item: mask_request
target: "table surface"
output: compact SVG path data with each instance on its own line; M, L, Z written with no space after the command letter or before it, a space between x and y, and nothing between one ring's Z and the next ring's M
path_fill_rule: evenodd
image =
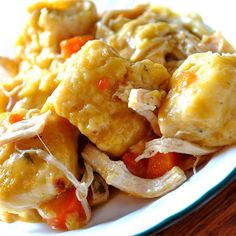
M175 224L157 234L161 236L168 235L180 236L185 235L203 235L216 236L214 235L225 236L232 236L236 235L236 180L224 189L215 197L210 201L202 206L192 213L179 221Z

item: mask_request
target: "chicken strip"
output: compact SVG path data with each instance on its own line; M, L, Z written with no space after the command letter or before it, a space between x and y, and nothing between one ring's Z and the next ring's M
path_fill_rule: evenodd
M135 61L146 59L163 64L171 73L191 54L199 52L205 52L211 50L215 52L234 52L233 48L220 34L214 34L210 28L204 24L200 16L196 14L185 14L181 15L166 7L160 6L152 6L147 4L134 7L136 8L125 10L111 10L104 13L97 24L96 34L97 38L102 38L109 45L116 49L122 57Z

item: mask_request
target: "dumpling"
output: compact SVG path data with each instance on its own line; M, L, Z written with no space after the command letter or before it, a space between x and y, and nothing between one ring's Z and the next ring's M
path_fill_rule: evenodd
M24 139L13 142L0 146L0 211L18 212L27 209L37 208L37 206L43 202L51 199L59 194L59 193L72 186L69 180L65 177L64 173L55 166L47 162L37 155L37 153L31 150L42 150L47 152L43 144L36 135L32 138ZM77 153L78 133L77 129L71 125L68 121L60 117L55 114L51 114L48 118L43 131L40 135L41 138L55 158L64 165L78 178L78 157ZM0 117L0 129L4 129L4 128L10 117L13 113L2 113ZM22 115L22 110L17 115L18 115ZM25 153L20 152L24 149ZM29 149L33 152L28 153Z
M42 68L47 68L55 56L54 54L59 52L59 45L62 40L70 38L74 36L89 34L93 31L97 18L96 7L91 1L79 1L75 0L67 1L53 1L37 0L34 4L29 7L30 16L21 35L18 39L17 43L19 50L19 57L27 60L38 65Z
M64 58L60 55L60 42L65 39L80 35L88 34L92 33L97 17L95 5L89 1L79 1L75 0L69 1L51 1L37 0L29 9L29 18L22 33L19 37L17 43L18 54L16 59L19 64L19 72L16 76L0 82L0 98L2 98L2 92L4 89L12 95L7 98L3 97L4 101L0 101L0 106L2 111L16 111L23 108L28 110L34 108L41 109L47 99L60 82L56 79L59 66L64 62Z
M236 54L225 54L221 55L217 53L206 52L208 53L200 53L192 55L175 71L171 80L169 93L162 105L159 112L159 122L161 133L166 137L176 137L198 143L205 146L222 146L232 144L236 142L236 81Z
M89 42L76 54L71 57L65 65L64 72L57 75L63 78L62 81L48 100L43 109L53 107L58 115L68 119L71 123L79 128L80 132L86 136L102 150L114 156L118 156L122 154L132 145L138 142L148 132L147 123L144 119L129 108L127 102L121 100L116 93L119 87L130 82L131 86L139 86L143 84L147 81L147 88L158 89L169 79L169 75L166 69L161 65L153 63L150 61L144 61L142 66L140 63L135 66L131 64L128 60L122 58L110 47L101 41L95 40Z

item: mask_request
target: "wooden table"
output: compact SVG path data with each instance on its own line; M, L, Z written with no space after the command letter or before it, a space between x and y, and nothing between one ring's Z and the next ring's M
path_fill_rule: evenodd
M236 180L220 192L217 196L207 203L192 213L175 224L157 234L161 236L164 235L172 235L176 236L179 235L195 235L199 236L203 235L216 236L214 235L225 236L236 236Z

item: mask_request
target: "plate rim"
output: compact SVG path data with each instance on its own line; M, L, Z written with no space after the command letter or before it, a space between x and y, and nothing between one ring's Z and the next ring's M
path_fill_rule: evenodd
M191 213L198 208L201 207L217 195L222 191L231 183L235 180L236 180L236 167L234 167L234 169L218 183L206 192L195 201L191 204L180 211L176 213L169 216L160 222L150 228L147 229L137 234L134 235L138 236L149 235L153 233L157 233L167 228L171 225L178 222L178 221L182 219Z

